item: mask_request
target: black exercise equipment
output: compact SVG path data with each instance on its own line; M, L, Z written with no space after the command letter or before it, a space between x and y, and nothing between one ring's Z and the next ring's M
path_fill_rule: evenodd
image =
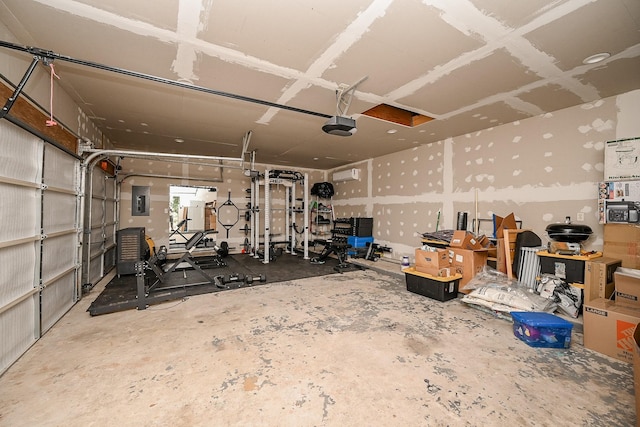
M260 286L268 284L338 273L332 268L339 263L332 255L324 265L311 265L308 260L301 257L285 257L277 263L266 265L252 256L231 253L224 261L229 265L220 269L205 270L214 280L214 284L203 281L200 275L188 269L183 271L177 270L170 274L165 275L165 283L157 285L154 289L145 294L146 287L156 280L154 273L147 268L141 260L139 264L142 269L139 276L131 275L115 276L105 288L88 307L87 311L92 316L133 309L145 309L160 303L171 301L177 302L192 296ZM240 281L234 278L227 282L226 275L234 276L244 274L244 280ZM202 267L201 261L208 256L196 256L197 263ZM138 289L142 290L139 299ZM173 262L169 258L168 263Z
M234 274L216 276L215 279L216 285L220 290L224 290L237 289L246 286L251 285L255 281L266 282L266 276L262 275L258 276L238 274L239 273L232 273Z
M284 248L276 245L285 245L289 251L290 247L290 243L287 241L269 241L269 261L275 261L278 257L282 256L284 252ZM265 254L263 249L258 249L257 254L259 259L264 259Z
M245 236L243 244L241 245L243 253L248 253L250 248L250 246L249 239L246 237Z
M232 227L236 225L240 218L239 208L232 202L231 197L231 193L229 190L228 195L228 199L224 203L219 206L218 211L218 222L225 228L226 232L226 237L229 238L229 231ZM223 223L221 219L225 210L229 210L230 222ZM233 217L235 212L235 219Z
M255 281L256 282L266 282L267 279L265 274L261 274L259 275L246 275L244 279L245 283L247 284L251 284Z
M157 281L146 290L147 293L160 283L164 283L166 274L169 274L174 271L183 263L187 263L203 277L205 278L208 283L214 283L214 279L205 272L192 256L192 252L196 249L197 244L205 238L207 232L201 231L195 233L185 244L186 252L166 270L161 268L157 256L151 257L147 263L149 268L157 275Z
M363 258L367 260L376 262L381 257L383 252L392 252L392 248L387 246L382 246L376 243L366 242L366 249Z
M188 238L183 234L182 233L180 229L185 226L187 225L188 227L188 221L192 220L189 218L185 218L179 222L174 230L173 229L171 233L169 236L169 241L176 234L180 235L183 239L188 240Z
M229 255L229 247L227 241L222 241L224 242L221 242L220 246L215 246L214 248L219 256L224 258L225 257Z
M166 245L162 245L156 250L155 255L158 264L162 265L166 262L167 258L168 251Z
M209 292L219 289L219 280L205 272L192 254L198 243L204 239L207 233L202 231L194 234L185 244L186 252L168 268L163 268L163 264L168 263L166 247L162 246L148 261L140 261L135 263L136 277L136 290L135 297L116 301L101 305L91 305L88 310L92 316L135 308L139 310L144 310L150 305L182 298L192 295ZM189 266L206 280L195 283L168 285L168 276L185 264ZM152 285L147 285L150 280L145 273L151 269L157 278ZM226 265L220 258L220 266ZM186 271L182 273L186 276Z
M245 277L243 274L239 273L234 273L227 275L223 276L223 283L226 284L237 282L243 282L245 281Z
M335 237L329 240L318 239L314 242L324 245L324 249L318 257L311 258L310 261L313 264L324 264L329 256L333 253L337 256L339 263L338 265L334 267L334 270L341 273L345 270L352 268L362 269L362 267L347 262L348 250L353 246L347 243L347 238Z

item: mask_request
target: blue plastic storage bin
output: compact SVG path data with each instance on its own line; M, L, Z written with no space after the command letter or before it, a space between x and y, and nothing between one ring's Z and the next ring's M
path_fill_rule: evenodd
M532 347L561 348L569 348L571 340L572 323L552 314L541 312L511 312L513 322L513 331L515 336Z

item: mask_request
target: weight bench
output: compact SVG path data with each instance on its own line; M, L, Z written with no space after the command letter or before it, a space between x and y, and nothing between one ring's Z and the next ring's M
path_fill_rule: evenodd
M324 249L318 257L311 258L310 261L313 264L324 264L329 256L333 253L335 253L338 259L338 265L334 267L334 270L341 273L345 270L352 268L360 268L359 266L347 262L348 250L352 245L348 244L345 238L335 238L328 240L317 239L316 242L320 244L324 244Z
M187 263L210 283L215 283L214 278L209 275L201 268L193 257L192 253L200 242L204 239L208 232L199 231L189 238L185 244L186 251L177 261L173 263L169 269L165 270L158 265L156 257L152 257L149 261L149 265L156 275L158 279L149 289L150 290L154 288L159 283L164 283L165 279L165 275L169 274L175 271L181 263L185 262Z
M186 225L189 220L192 220L189 218L185 218L179 222L174 230L173 229L171 233L169 236L169 241L171 245L171 238L176 234L180 235L186 242L188 240L186 236L179 230ZM173 243L178 244L183 244L181 243L175 242L175 238Z

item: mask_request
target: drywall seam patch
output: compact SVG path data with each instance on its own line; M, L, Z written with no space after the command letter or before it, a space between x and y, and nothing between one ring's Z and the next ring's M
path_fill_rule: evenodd
M176 34L187 39L196 39L200 28L200 17L203 6L202 0L181 0L178 4L178 10ZM180 79L185 79L193 82L199 78L194 72L197 57L197 53L195 47L189 43L178 42L176 57L172 65L172 69Z
M341 56L367 32L369 31L369 27L378 19L384 16L392 0L376 0L363 12L335 39L334 43L319 56L310 66L305 74L318 78ZM301 91L310 85L307 80L296 82L287 88L276 103L284 104L292 99ZM257 122L261 124L267 124L280 109L270 107L267 111Z
M469 0L466 7L460 7L459 1L455 3L445 0L423 0L423 4L440 9L442 19L464 34L478 34L486 44L480 48L462 55L437 68L432 70L390 93L386 96L391 99L400 99L412 95L419 89L442 78L457 69L484 58L498 49L505 49L524 66L544 79L555 76L560 70L555 64L555 59L539 50L522 35L549 23L583 6L585 2L589 3L594 0L576 0L564 5L561 12L543 10L539 18L535 20L536 25L531 24L526 26L526 30L515 31L494 18L477 9ZM556 82L584 100L594 99L595 89L589 85L584 85L570 74L565 73L565 78ZM478 104L483 105L488 103L483 100L475 105L455 112L457 114L477 108ZM510 35L510 43L504 45L503 40L506 35Z

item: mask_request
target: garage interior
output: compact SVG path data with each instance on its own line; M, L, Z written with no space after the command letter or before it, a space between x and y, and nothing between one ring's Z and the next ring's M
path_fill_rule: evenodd
M570 348L533 348L515 337L511 322L461 302L462 294L443 302L408 291L404 259L412 265L427 233L458 229L493 237L496 217L514 215L520 229L532 230L548 244L547 228L569 218L594 230L581 249L607 256L607 230L598 213L598 186L605 178L607 143L640 138L640 3L632 0L564 0L503 4L491 1L385 0L326 1L321 3L196 0L150 1L0 0L0 145L0 334L0 425L100 425L140 423L144 425L633 425L636 421L633 364L584 347L582 314L574 320ZM615 225L636 234L638 224ZM110 295L107 304L94 311L102 295Z

